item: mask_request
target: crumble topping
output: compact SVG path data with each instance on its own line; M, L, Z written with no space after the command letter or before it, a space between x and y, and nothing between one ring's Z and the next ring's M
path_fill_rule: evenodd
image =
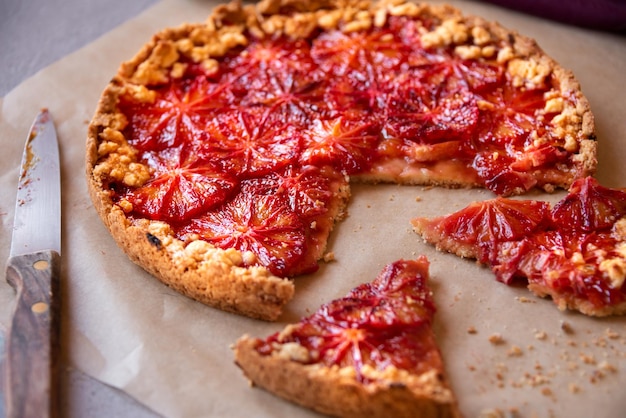
M513 86L518 87L526 86L527 88L532 89L544 84L547 77L551 74L552 70L548 64L537 61L535 58L525 59L516 58L509 61L507 68L512 77L513 82Z
M131 187L137 187L143 185L151 177L148 168L143 165L136 162L136 151L126 141L123 135L120 131L110 128L105 128L100 135L101 141L98 146L98 155L102 157L107 156L105 161L97 165L94 170L94 174L101 177L109 177Z
M507 62L515 57L513 50L510 46L506 46L501 49L498 52L496 60L499 64L503 64Z
M148 104L153 103L156 99L156 92L147 88L146 86L139 84L125 84L121 90L121 93L130 96L134 100L140 103L144 103ZM176 62L175 66L176 68L176 64L181 64Z
M280 358L291 360L303 363L309 362L310 358L309 353L307 349L301 345L295 342L289 342L281 345L278 350L276 355Z
M468 27L462 22L460 18L452 19L446 20L439 26L435 28L435 30L423 34L421 40L423 47L428 49L442 46L446 46L454 44L461 44L467 41L468 37Z
M575 108L569 106L564 108L562 112L554 117L551 122L554 127L553 133L558 138L565 139L565 149L571 149L576 143L576 138L580 130L582 122L582 118Z
M148 85L153 84L164 83L168 81L167 73L166 69L179 60L179 54L174 43L167 40L161 40L152 51L148 59L140 64L132 78L133 83Z
M554 113L552 112L558 113L562 112L564 107L564 102L563 98L559 97L554 97L556 98L551 98L547 100L545 105L544 108L544 112L549 113Z
M147 226L148 232L159 239L164 249L170 253L175 264L182 269L196 269L200 270L205 269L218 270L222 269L225 271L231 268L244 266L244 262L249 261L250 256L249 252L242 253L234 249L220 249L203 240L194 240L185 245L185 243L173 237L171 228L167 223L158 221L151 221ZM264 268L259 267L254 267L255 275L269 277L272 275Z
M471 29L471 33L473 40L474 44L478 46L483 46L491 42L491 35L487 29L481 26L476 26Z
M599 266L599 270L603 272L608 277L609 281L609 286L615 289L621 288L626 278L626 260L620 257L615 258L607 259L601 262Z
M620 241L626 241L626 218L621 218L613 225L612 236L616 239ZM626 247L622 244L626 244L626 243L619 243L618 250L621 255L626 259Z

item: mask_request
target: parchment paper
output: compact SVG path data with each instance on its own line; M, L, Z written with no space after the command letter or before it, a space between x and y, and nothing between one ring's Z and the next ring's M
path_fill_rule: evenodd
M267 323L224 313L184 298L158 282L134 264L118 249L91 206L84 178L84 148L87 124L94 111L100 93L121 62L132 57L153 33L168 26L204 20L217 2L165 0L86 47L43 70L1 99L0 128L0 217L1 223L0 260L7 260L19 163L26 134L39 107L48 107L55 119L61 146L63 188L63 352L68 364L126 392L167 417L312 417L317 415L250 386L233 363L230 345L244 333L265 337L364 281L373 279L385 263L424 254L431 260L432 286L438 306L435 330L445 358L448 373L465 415L472 418L487 410L514 411L526 417L620 417L626 409L623 387L626 383L626 318L596 319L558 311L550 300L537 299L523 288L512 288L496 282L490 272L472 262L437 252L411 232L409 218L419 215L433 216L459 209L473 200L491 198L490 192L413 187L354 185L349 217L335 231L329 244L337 260L321 267L319 273L296 280L296 296L279 322ZM626 143L626 38L566 26L484 4L467 1L449 1L467 13L477 14L533 37L551 55L576 74L595 112L599 145L599 168L597 176L604 185L626 187ZM0 324L6 328L13 303L13 289L0 279ZM556 201L561 193L551 196L536 193L535 198ZM489 342L496 333L502 335L499 343Z

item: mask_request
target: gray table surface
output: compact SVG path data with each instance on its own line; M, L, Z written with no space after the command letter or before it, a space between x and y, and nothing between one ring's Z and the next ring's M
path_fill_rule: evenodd
M156 0L0 0L0 97L4 96L26 79L59 59L89 43L118 25L133 17L156 2ZM106 385L66 365L62 365L60 401L61 417L120 418L153 418L157 415L121 391ZM0 417L4 416L3 403L0 399ZM3 344L0 339L0 351Z
M0 0L0 96L4 96L28 77L66 55L89 43L118 25L131 18L157 1L155 0Z

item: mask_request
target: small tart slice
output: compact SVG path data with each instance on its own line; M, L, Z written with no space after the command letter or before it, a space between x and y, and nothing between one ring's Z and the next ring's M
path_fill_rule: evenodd
M570 309L592 316L622 315L626 312L626 191L602 187L592 176L574 182L567 195L552 208L545 202L500 198L474 203L452 214L433 218L414 218L412 222L415 232L439 249L464 257L474 258L490 266L499 281L509 284L519 278L527 281L529 290L540 296L550 296L561 310Z
M356 287L344 297L324 305L315 313L263 340L245 335L236 342L235 349L235 361L252 383L288 400L323 413L341 417L409 417L414 418L459 416L454 395L445 378L443 363L432 328L432 324L435 308L428 285L428 260L423 256L415 260L403 260L387 265L374 281Z

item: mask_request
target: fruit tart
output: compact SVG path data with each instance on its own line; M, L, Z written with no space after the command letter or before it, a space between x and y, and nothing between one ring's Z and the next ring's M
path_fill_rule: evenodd
M186 24L159 32L129 61L123 63L104 91L88 130L86 161L88 187L94 206L119 246L135 262L178 292L221 309L267 320L276 319L295 291L291 277L314 272L326 255L327 240L335 224L345 216L351 181L485 188L501 196L520 194L532 189L555 190L595 172L596 146L592 113L575 77L542 51L534 40L478 17L464 15L453 7L392 0L370 1L342 0L265 0L255 4L230 3L217 7L204 23Z

